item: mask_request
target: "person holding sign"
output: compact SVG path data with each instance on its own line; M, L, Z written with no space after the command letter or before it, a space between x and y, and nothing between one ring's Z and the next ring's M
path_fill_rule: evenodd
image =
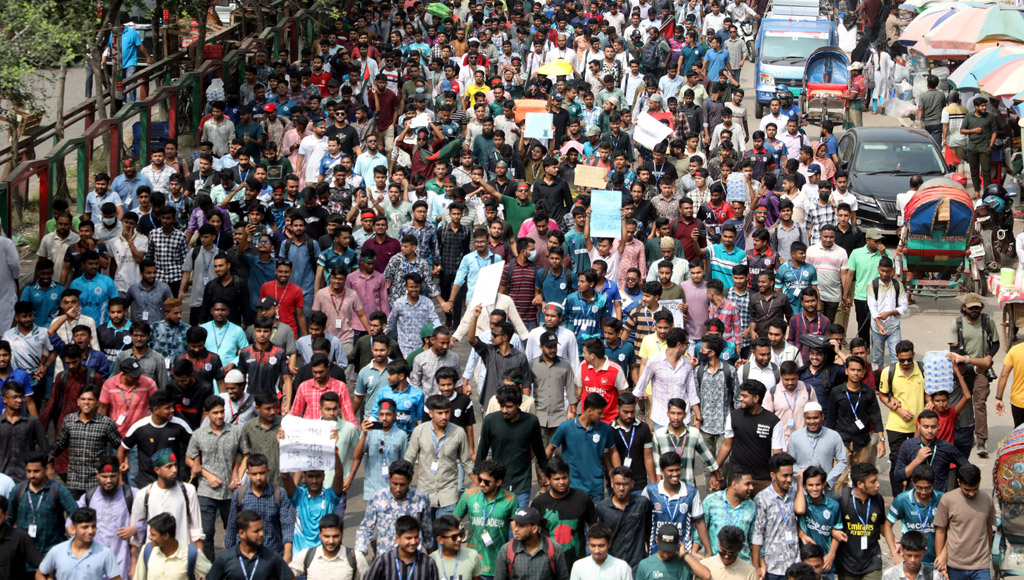
M299 473L282 473L282 486L293 509L296 522L293 539L294 550L313 549L320 545L319 528L321 519L328 515L333 514L344 496L344 471L341 457L335 448L335 460L334 475L330 487L324 487L325 475L324 470L309 470ZM284 429L278 431L278 439L283 440L285 436ZM332 431L331 438L336 440L338 436L337 431ZM303 484L297 485L296 480L301 477Z

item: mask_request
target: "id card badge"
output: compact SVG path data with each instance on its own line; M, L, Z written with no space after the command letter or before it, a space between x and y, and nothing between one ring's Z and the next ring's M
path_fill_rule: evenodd
M148 321L149 319L149 311L147 310L142 312L142 316L141 317L143 321Z
M120 426L124 423L126 419L126 415L124 414L120 414L122 415L119 415L116 421L117 425Z
M484 531L481 535L481 539L485 546L489 547L494 543L488 531Z
M858 419L855 420L855 425L858 429L862 430L866 427L862 420Z
M793 429L795 425L794 419L792 418L788 418L787 420L786 427L789 429Z
M439 462L435 460L431 463L430 468L430 472L433 473L437 473L439 468Z
M866 535L861 537L861 550L864 551L868 550L868 535L867 537Z
M335 328L337 329L341 329L342 327L342 321L340 318L335 321Z
M787 529L784 533L784 542L789 543L794 543L795 541L794 535L792 531L792 530Z
M203 283L204 287L209 284L210 279L208 276L204 276L203 279Z
M37 532L37 528L36 524L30 524L27 530L27 534L32 538L36 538Z
M632 463L632 458L630 457L626 457L622 463L623 467L630 468Z
M381 473L382 475L386 480L389 476L389 470L387 465L382 465L381 468Z

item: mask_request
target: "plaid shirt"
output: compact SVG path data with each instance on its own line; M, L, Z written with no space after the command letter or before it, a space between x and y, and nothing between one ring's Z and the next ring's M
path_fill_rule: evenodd
M456 275L462 260L470 252L470 242L471 228L461 225L457 232L453 230L450 224L445 224L437 230L435 255L439 256L441 272L448 275Z
M749 309L749 304L751 293L749 289L743 294L739 294L734 287L728 290L727 295L727 301L732 302L738 311L741 336L743 331L747 329L752 321ZM750 338L741 338L739 345L741 349L749 346L752 342Z
M809 246L819 243L821 227L827 224L835 225L838 223L834 208L831 203L827 203L823 206L820 202L815 202L810 204L805 217L805 224L808 235L809 242Z
M264 525L265 535L264 546L277 553L283 553L284 545L293 543L295 520L294 509L283 488L279 490L280 504L275 499L275 484L269 482L262 494L258 497L250 486L246 486L244 496L240 488L232 492L228 523L225 532L225 548L232 548L239 542L235 520L238 513L243 510L253 510L259 514ZM252 420L258 422L258 418Z
M173 361L177 356L186 352L187 348L187 343L186 336L189 326L182 323L173 326L165 320L154 323L152 327L151 344L153 349L165 357L165 359Z
M723 334L723 339L727 342L731 342L735 344L738 351L740 347L742 328L738 307L728 299L724 299L717 307L712 301L709 305L709 319L717 318L723 322L725 326Z
M802 312L793 316L789 321L789 325L787 342L794 345L799 344L802 358L803 361L808 361L809 357L810 347L806 346L799 342L799 337L806 334L827 336L827 330L831 322L822 313L818 312L813 320L807 320L806 314Z
M96 463L109 447L118 447L122 439L113 420L97 413L90 422L83 422L78 413L72 413L65 416L58 433L53 451L56 453L65 449L69 450L67 487L74 491L84 491L96 484Z
M157 266L157 279L170 285L182 279L182 268L185 262L188 249L185 234L179 230L175 230L168 236L164 234L162 229L156 229L149 233L149 252L147 257L154 260Z
M327 385L323 387L317 385L315 379L309 379L300 384L296 390L290 414L306 419L317 420L321 419L320 404L320 399L322 395L328 392L338 393L341 400L341 416L346 421L356 425L355 416L345 383L332 377L328 377Z
M699 454L709 472L719 468L714 454L706 445L699 429L687 426L681 439L669 432L669 426L654 430L652 455L658 457L667 452L674 451L682 458L682 473L679 481L688 482L696 481L696 464L697 454ZM659 465L655 461L656 473L661 473Z

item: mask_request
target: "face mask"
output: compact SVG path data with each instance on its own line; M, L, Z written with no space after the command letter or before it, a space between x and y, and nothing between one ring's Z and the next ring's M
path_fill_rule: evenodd
M830 197L830 193L819 193L819 199L824 202L828 201Z
M709 360L709 355L702 352L698 354L698 360L700 364L707 364Z
M115 223L117 222L116 218L104 218L102 221L103 224L108 227L112 227L117 224Z
M529 256L529 260L534 261L536 258L537 252L536 248L530 252Z
M416 91L417 94L421 94L425 92L425 89L422 87L416 87L415 91Z

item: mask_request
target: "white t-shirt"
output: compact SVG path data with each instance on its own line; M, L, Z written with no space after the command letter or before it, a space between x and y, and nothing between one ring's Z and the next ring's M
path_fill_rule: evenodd
M896 200L898 210L897 221L897 225L900 226L904 225L904 210L911 199L916 192L911 190L904 193L898 194L897 193Z
M107 245L117 265L114 281L119 292L127 292L130 286L141 281L141 275L138 263L134 260L128 244L121 235L108 241ZM144 254L148 252L148 236L136 233L132 241L132 245Z
M305 157L304 166L304 178L307 183L316 184L320 173L320 165L323 158L328 152L327 137L318 138L314 133L303 138L299 146L298 153Z
M847 193L842 193L837 190L833 190L831 198L833 205L837 207L839 204L844 203L850 205L851 211L855 213L858 209L858 203L855 194L847 189Z

